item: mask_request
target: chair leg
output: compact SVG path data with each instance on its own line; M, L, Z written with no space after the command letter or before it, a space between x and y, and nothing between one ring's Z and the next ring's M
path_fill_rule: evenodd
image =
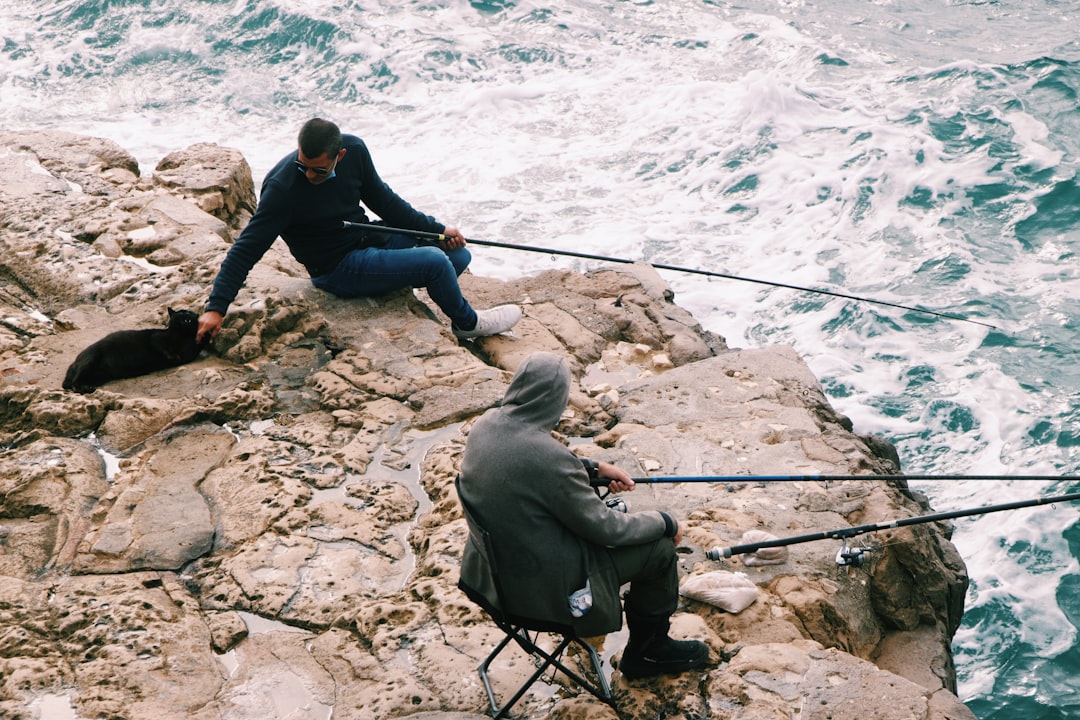
M507 715L510 710L549 667L562 672L579 686L605 703L614 706L614 699L602 667L602 662L592 646L580 639L570 635L563 635L560 643L553 651L549 652L538 646L527 630L521 627L514 627L510 629L504 628L508 633L478 668L478 672L487 693L493 720L499 720ZM500 707L496 698L489 676L490 665L511 640L516 641L521 648L537 662L537 669L518 689L510 699ZM598 679L596 683L591 682L561 661L562 656L570 645L575 643L587 651L592 670ZM541 633L536 633L537 639Z
M490 665L504 648L515 638L514 634L508 633L479 666L478 671L488 697L493 719L498 720L506 715L510 708L520 697L528 687L532 684L532 680L526 683L511 700L511 701L500 707L496 698L489 676Z
M597 679L595 686L573 671L559 663L558 667L566 674L574 679L578 684L600 700L614 707L614 699L606 676L603 670L602 661L592 645L578 638L573 638L572 642L585 649L589 657L592 671Z

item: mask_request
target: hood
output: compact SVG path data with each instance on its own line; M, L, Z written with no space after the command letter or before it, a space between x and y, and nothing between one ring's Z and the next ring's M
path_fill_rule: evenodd
M500 403L503 413L511 416L517 421L549 431L554 429L567 405L570 388L570 373L566 361L557 354L538 352L529 355L521 364L512 379L509 387Z

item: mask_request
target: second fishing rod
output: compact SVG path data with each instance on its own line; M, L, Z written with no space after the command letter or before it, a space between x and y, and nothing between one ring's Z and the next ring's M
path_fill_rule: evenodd
M743 554L753 554L760 550L776 548L822 540L837 539L845 542L835 561L840 565L860 566L868 548L849 548L846 541L863 534L909 526L1032 507L1080 501L1080 492L1066 493L1006 503L930 514L830 530L727 547L716 547L706 551L706 558L717 560ZM730 476L679 476L631 478L636 483L708 483L812 481L880 480L1028 480L1073 481L1080 480L1079 476L1029 475L1025 476L1007 475L804 475L764 475L758 476L734 475ZM611 482L606 477L589 480L598 493Z
M646 484L707 483L797 482L802 481L836 482L851 481L921 481L925 480L944 481L1080 481L1080 476L1066 475L990 475L906 474L854 474L846 475L837 474L833 475L721 475L631 477L635 483Z
M706 551L707 559L718 560L742 554L751 554L763 549L776 548L822 540L835 539L845 540L861 535L873 532L980 515L1039 506L1051 506L1061 503L1080 501L1080 491L1061 495L1047 496L1007 503L930 514L817 532L791 537L782 538L726 547L717 547ZM855 555L859 555L861 551L856 550Z
M805 287L786 283L753 278L706 270L656 263L645 263L656 269L738 281L823 295L925 314L945 319L970 323L997 330L995 325L950 313L938 311L923 307L864 297L826 289ZM509 243L469 239L470 244L552 255L556 255L616 264L633 264L644 261L573 251ZM364 230L368 232L409 236L438 243L447 238L441 234L386 226L377 224L342 221L343 228Z

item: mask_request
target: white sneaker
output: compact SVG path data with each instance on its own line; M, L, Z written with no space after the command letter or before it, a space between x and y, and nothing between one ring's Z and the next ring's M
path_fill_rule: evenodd
M502 305L487 310L477 311L477 322L475 328L471 330L464 330L457 328L452 328L453 333L459 338L472 338L499 334L510 330L521 318L521 308L516 305Z

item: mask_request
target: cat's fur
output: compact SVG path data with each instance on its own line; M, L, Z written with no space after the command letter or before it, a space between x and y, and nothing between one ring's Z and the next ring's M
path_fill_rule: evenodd
M175 310L168 308L169 322L167 329L122 330L111 333L84 349L69 366L63 384L64 389L82 393L92 393L98 386L113 380L138 376L187 363L195 359L207 343L207 338L201 343L196 342L199 315L189 310Z

